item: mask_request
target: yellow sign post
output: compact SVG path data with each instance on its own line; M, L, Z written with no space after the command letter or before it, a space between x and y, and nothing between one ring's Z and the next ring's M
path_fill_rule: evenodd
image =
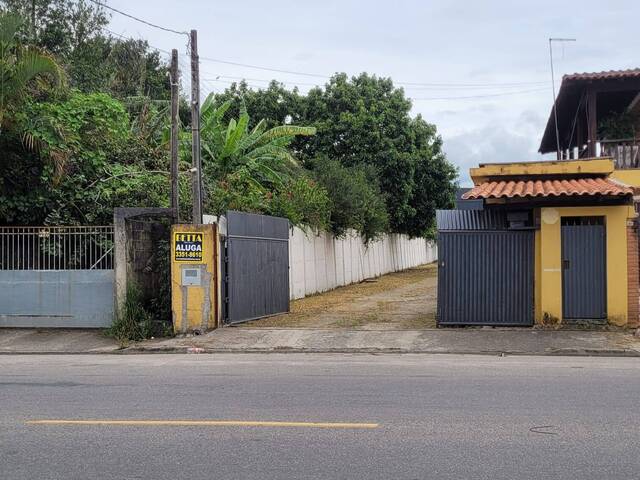
M217 229L215 224L197 225L185 224L187 225L173 225L171 235L172 310L174 333L183 333L197 331L203 332L217 327L217 312L218 308L217 291L218 272Z

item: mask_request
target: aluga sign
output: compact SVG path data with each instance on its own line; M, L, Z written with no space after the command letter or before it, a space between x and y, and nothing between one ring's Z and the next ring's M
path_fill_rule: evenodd
M194 261L201 262L203 258L203 243L202 239L203 235L200 233L176 232L174 235L174 257L175 261Z

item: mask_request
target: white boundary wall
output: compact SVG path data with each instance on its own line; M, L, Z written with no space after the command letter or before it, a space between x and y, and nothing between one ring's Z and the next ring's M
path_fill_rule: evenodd
M379 240L365 246L360 237L353 232L344 238L335 238L329 233L324 232L316 234L295 227L290 229L289 242L290 277L290 299L299 299L311 294L327 291L335 288L382 275L391 272L403 270L420 265L437 261L437 248L435 243L421 238L411 239L405 235L393 234L385 235Z

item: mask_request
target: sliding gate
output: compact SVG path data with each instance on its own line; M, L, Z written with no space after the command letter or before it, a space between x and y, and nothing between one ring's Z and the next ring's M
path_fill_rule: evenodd
M226 217L226 237L224 241L222 276L223 319L225 324L232 324L277 314L289 312L289 251L288 247L289 231L289 221L284 218L230 211Z
M92 226L44 227L0 227L0 327L108 327L114 318L113 226Z
M438 294L437 317L438 325L532 326L534 319L534 264L535 230L510 229L506 216L503 212L463 210L438 210L437 214L438 230Z

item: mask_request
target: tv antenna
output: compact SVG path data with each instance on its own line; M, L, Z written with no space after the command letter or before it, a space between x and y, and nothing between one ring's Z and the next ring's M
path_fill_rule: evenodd
M561 156L559 134L558 120L556 104L555 80L554 76L553 53L553 47L552 49L553 42L573 42L578 41L574 38L554 38L552 37L548 39L549 43L550 64L551 70L552 87L553 101L553 108L555 129L556 137L557 155L557 159L560 160Z

